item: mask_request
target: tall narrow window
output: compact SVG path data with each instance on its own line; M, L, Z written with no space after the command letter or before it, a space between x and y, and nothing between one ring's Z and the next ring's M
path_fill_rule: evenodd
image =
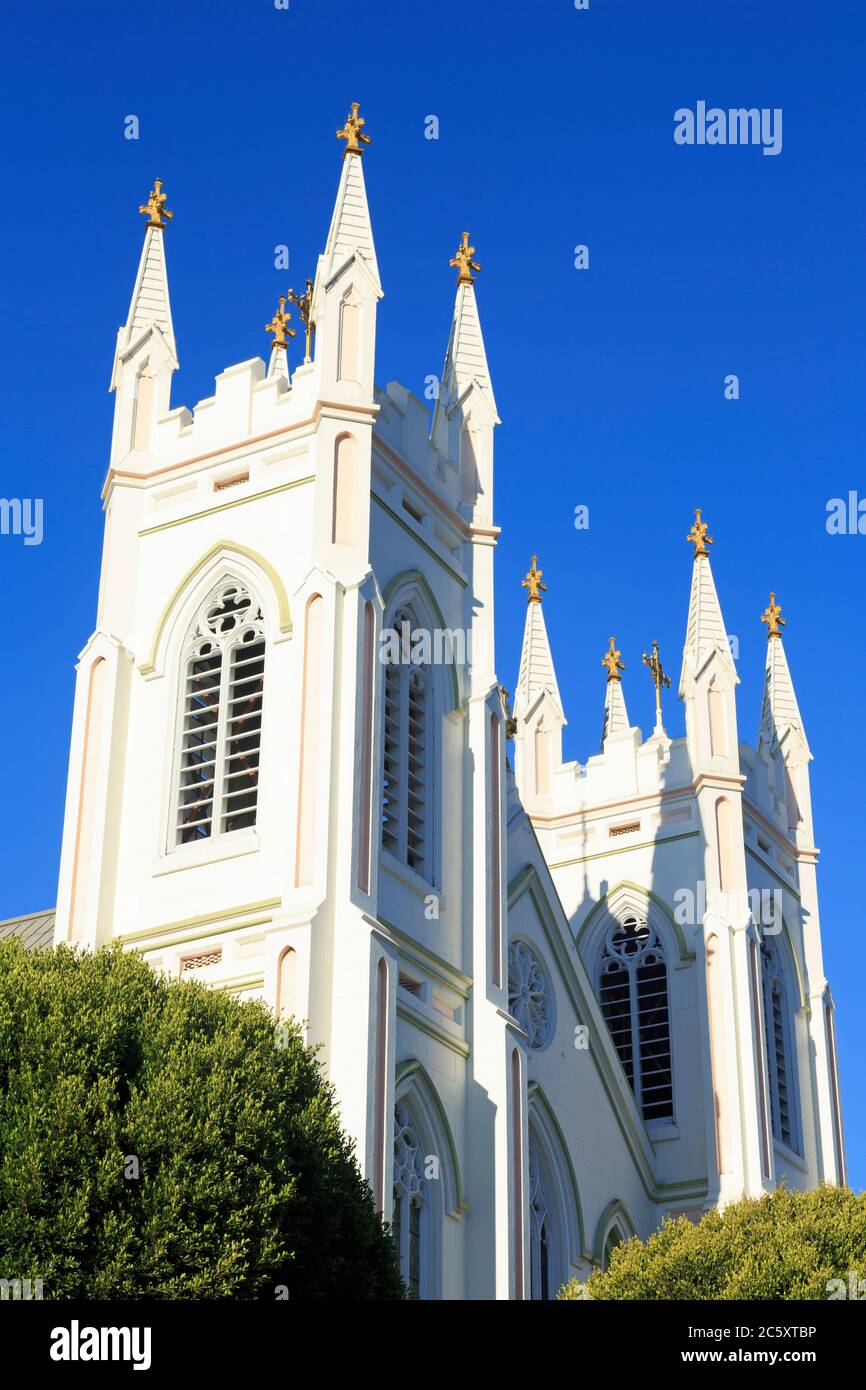
M530 1141L529 1156L530 1276L531 1294L532 1300L549 1300L555 1297L556 1291L554 1280L555 1254L554 1250L553 1219L547 1181L535 1146Z
M368 893L370 889L370 865L373 726L375 617L372 604L368 600L364 607L363 636L363 685L361 705L360 772L359 776L360 792L358 854L358 884L361 891Z
M386 665L384 687L382 846L422 877L431 878L430 853L429 798L431 763L431 719L430 696L427 671L411 663L413 617L410 610L401 610L395 615L393 632L399 652Z
M422 1145L410 1111L403 1102L398 1102L395 1109L392 1237L397 1248L402 1276L411 1299L422 1299L427 1292L425 1285L429 1212Z
M763 982L765 1035L773 1137L795 1151L799 1146L795 1107L791 1015L776 946L767 937L761 947L761 958Z
M254 825L257 809L265 655L264 621L262 610L248 590L238 581L226 580L205 603L193 625L187 649L181 702L175 830L175 844L194 842Z
M601 1009L630 1085L645 1120L671 1119L673 1115L672 1063L667 968L664 948L657 932L644 920L632 916L609 927L601 944L596 970L596 987Z
M521 1301L524 1296L524 1205L523 1134L523 1085L519 1051L513 1047L511 1061L511 1111L512 1133L513 1194L514 1288L514 1298Z

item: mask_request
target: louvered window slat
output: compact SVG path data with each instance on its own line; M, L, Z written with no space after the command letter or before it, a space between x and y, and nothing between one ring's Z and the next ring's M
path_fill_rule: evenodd
M236 581L225 581L203 606L193 627L183 684L181 708L175 830L177 845L256 824L265 658L263 613L244 586Z
M601 1010L627 1079L645 1120L673 1118L672 1060L667 967L661 940L647 922L633 917L609 928L602 943L596 970L596 989Z
M404 660L396 660L386 667L384 683L382 841L383 847L419 874L429 877L429 789L428 771L430 759L429 730L429 697L426 672ZM417 628L409 610L400 610L394 616L392 627L399 634L410 634L400 645L400 658L412 652L411 633Z

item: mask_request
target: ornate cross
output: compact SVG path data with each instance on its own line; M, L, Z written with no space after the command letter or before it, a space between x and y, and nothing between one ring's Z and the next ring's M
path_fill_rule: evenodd
M700 508L695 510L695 521L686 539L695 545L694 558L709 555L707 547L713 543L713 538L708 535L708 524L702 521Z
M771 591L769 604L760 620L767 625L767 638L782 638L781 628L786 625L786 620L780 617L782 608L775 600L775 593Z
M168 196L162 192L162 180L157 178L146 204L140 205L139 213L148 216L147 226L163 229L166 224L163 218L171 220L174 214L164 206Z
M547 591L547 585L541 582L543 571L537 568L537 556L533 555L530 569L521 583L522 587L529 589L528 602L541 602L541 593Z
M315 327L310 318L312 299L312 280L306 279L306 289L300 296L295 294L291 287L288 293L288 300L298 307L300 318L305 327L306 335L305 361L309 361L311 357L311 342Z
M662 686L670 689L670 679L664 672L660 661L658 649L658 642L654 640L652 644L652 655L643 654L643 662L649 669L655 687L656 705L656 710L659 721L661 716L661 700L660 693Z
M343 153L344 157L351 153L361 155L363 151L362 146L371 143L371 137L362 133L361 129L365 124L364 118L359 117L359 102L353 102L350 113L343 128L335 133L338 138L347 140L346 147Z
M287 336L292 337L296 336L295 330L287 326L292 315L285 311L286 296L279 296L279 307L270 322L265 325L265 331L274 335L273 347L286 349L287 345Z
M601 663L607 670L608 674L607 678L608 682L621 680L620 672L626 668L620 659L622 654L615 646L615 640L612 635L609 640L610 645L609 650L603 657Z
M465 230L462 234L462 240L454 256L449 262L450 266L459 268L457 284L474 284L474 276L472 272L480 272L482 266L473 260L476 248L469 245L469 233Z

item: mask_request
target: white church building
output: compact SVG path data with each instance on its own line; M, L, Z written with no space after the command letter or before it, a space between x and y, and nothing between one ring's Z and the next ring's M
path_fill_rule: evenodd
M105 537L95 627L79 656L54 941L94 948L116 937L160 970L268 1003L276 1019L297 1016L320 1053L377 1205L393 1227L409 1292L427 1299L542 1299L604 1264L617 1241L785 1181L799 1188L846 1180L832 999L823 968L806 736L785 654L779 604L768 604L766 681L755 746L740 741L734 664L710 565L708 525L697 514L679 695L685 704L686 737L670 739L659 719L649 739L629 721L615 642L597 672L606 693L600 746L581 763L562 761L563 709L543 614L543 585L535 559L525 581L526 631L511 715L494 639L494 433L499 420L476 303L474 250L465 234L453 258L458 286L433 416L402 384L375 385L375 326L382 289L364 181L365 132L356 105L339 135L345 143L334 212L308 293L293 295L295 344L284 300L270 323L271 355L228 366L193 410L170 399L178 357L165 262L170 213L159 181L145 206L144 247L113 365L114 428L104 493ZM655 650L646 660L659 689L666 681Z

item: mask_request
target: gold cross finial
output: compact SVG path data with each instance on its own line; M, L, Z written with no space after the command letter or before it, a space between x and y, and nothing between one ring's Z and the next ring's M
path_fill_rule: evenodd
M287 299L298 307L300 318L305 327L306 335L305 361L309 361L311 357L311 345L312 335L315 331L315 324L311 322L310 316L312 301L312 280L306 279L306 289L299 297L290 287Z
M164 207L167 197L162 191L162 180L157 177L146 204L140 205L139 214L148 215L147 227L154 227L163 230L166 224L163 219L171 220L174 214Z
M601 663L606 668L608 673L607 678L608 682L621 680L620 672L626 668L620 659L622 653L615 647L615 639L612 635L609 640L610 644L609 650L603 657Z
M482 266L473 260L475 252L475 247L469 245L469 233L465 230L462 234L462 240L450 262L450 266L459 268L457 284L474 284L474 272L480 272Z
M690 532L685 539L695 545L694 558L709 555L707 547L713 543L713 538L708 535L708 524L701 520L701 509L697 508L695 512L695 521Z
M371 143L371 137L362 133L361 129L365 124L365 119L358 116L359 102L353 102L350 113L343 128L336 132L337 138L346 140L346 146L343 153L344 157L350 153L361 155L363 151L362 146Z
M533 555L530 569L522 582L522 587L526 587L529 591L528 602L541 602L541 593L547 591L547 585L541 582L543 571L537 568L537 556Z
M279 306L271 321L265 325L265 331L274 334L272 348L287 348L287 334L290 338L295 336L295 330L287 326L292 315L285 311L286 296L279 296Z
M660 692L662 687L670 688L670 678L664 673L659 656L658 642L654 640L652 644L652 655L643 654L643 662L649 669L655 688L657 718L660 723L661 716L661 703Z
M782 637L781 628L786 625L786 620L781 617L781 605L776 604L775 593L771 591L769 604L760 620L767 625L767 639Z

